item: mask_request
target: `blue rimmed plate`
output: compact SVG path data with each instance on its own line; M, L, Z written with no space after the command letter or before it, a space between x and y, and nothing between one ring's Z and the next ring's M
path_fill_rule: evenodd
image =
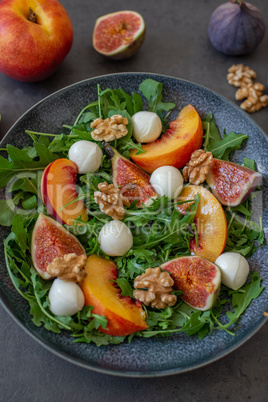
M256 333L265 322L263 312L268 310L268 247L262 247L249 260L251 269L259 272L265 288L258 299L254 300L243 315L236 329L234 337L223 331L216 331L202 340L182 334L177 334L163 338L136 338L130 343L97 347L92 344L73 344L73 338L64 334L54 334L36 326L32 323L28 304L15 290L9 278L5 264L3 249L0 250L0 297L3 305L16 321L35 339L55 354L77 365L102 373L130 377L149 377L169 375L188 371L208 364L226 355L241 345ZM163 101L173 102L177 105L169 119L175 118L179 110L188 103L192 104L202 117L208 113L213 114L220 132L226 128L226 132L246 133L249 137L244 148L236 152L234 162L242 163L245 156L257 160L258 169L263 176L262 191L262 200L255 208L254 215L262 217L264 230L268 228L268 201L267 170L268 142L266 135L245 112L223 97L199 85L179 79L160 75L141 73L121 73L93 78L72 85L49 96L30 109L14 124L1 143L2 148L8 143L21 147L30 143L28 136L23 132L27 129L41 132L60 133L64 124L72 124L82 108L97 98L97 83L103 88L122 88L127 92L138 91L139 84L146 78L154 79L163 83ZM1 244L9 232L7 228L0 227Z

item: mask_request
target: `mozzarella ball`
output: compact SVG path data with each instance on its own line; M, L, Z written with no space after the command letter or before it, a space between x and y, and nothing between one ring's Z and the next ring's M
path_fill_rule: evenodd
M160 117L155 113L147 111L140 111L132 116L133 128L133 135L136 141L143 143L148 143L156 140L160 136L162 129L162 125Z
M163 196L164 195L172 199L176 198L182 190L184 181L182 176L179 170L172 166L163 166L156 169L152 174L150 178L150 182L152 186L159 196Z
M114 220L105 224L102 228L99 234L99 240L100 246L103 252L110 256L122 256L126 254L131 248L133 244L133 238L132 234L130 230L126 224L118 220Z
M78 174L85 174L90 172L94 172L100 167L102 158L102 152L100 148L97 144L90 141L85 140L81 140L76 142L70 147L68 156L71 161L75 162L78 167Z
M81 310L85 304L85 300L84 295L81 289L78 284L72 281L66 281L59 279L55 279L50 289L48 297L50 304L50 309L53 314L57 316L71 316L75 314Z
M243 286L245 283L249 273L249 265L247 261L243 256L238 253L232 252L227 252L222 254L216 259L215 264L219 267L221 271L221 275L222 279L221 280L224 285L234 290L236 290Z

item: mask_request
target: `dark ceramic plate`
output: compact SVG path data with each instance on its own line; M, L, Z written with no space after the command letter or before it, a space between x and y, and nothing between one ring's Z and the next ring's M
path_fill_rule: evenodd
M259 272L265 287L259 298L253 301L242 317L236 329L234 337L223 331L216 332L202 340L182 334L156 339L134 339L131 344L125 343L118 345L99 347L89 344L74 344L72 338L64 334L58 335L36 327L32 323L28 305L14 289L6 271L2 247L1 249L0 284L0 294L3 305L18 323L31 335L44 346L59 356L80 366L103 373L122 376L139 377L161 376L184 372L206 365L224 356L240 346L254 334L266 322L262 312L268 311L268 248L261 248L250 260L250 268ZM75 84L57 92L40 102L23 115L10 130L2 142L3 147L7 142L20 147L26 145L28 138L23 132L27 129L41 132L60 133L63 124L72 124L81 109L97 97L96 86L99 82L103 90L107 87L117 88L122 87L126 92L137 91L141 81L149 77L163 83L163 101L174 102L177 106L170 118L173 119L181 108L188 103L193 104L202 117L208 113L213 113L221 134L225 128L227 132L247 133L249 137L245 148L235 152L234 162L243 163L243 156L256 159L259 171L263 174L262 197L254 207L256 217L261 216L263 220L263 227L268 229L268 203L267 168L268 142L265 134L246 113L221 96L199 85L171 77L139 73L126 73L98 77ZM1 243L9 231L0 227Z

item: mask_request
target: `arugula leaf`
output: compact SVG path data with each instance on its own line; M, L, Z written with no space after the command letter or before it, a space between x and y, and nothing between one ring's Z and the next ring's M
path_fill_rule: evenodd
M211 142L220 141L221 141L221 136L214 119L212 115L213 114L207 114L202 120L202 124L204 132L204 135L203 148L205 152L208 152L211 147Z
M0 200L0 225L5 226L10 226L15 215L15 210L14 203L10 200Z
M162 102L162 90L163 88L162 83L156 81L151 79L146 79L140 84L139 89L147 100L148 101L149 111L155 112L156 113L163 119L162 113L165 112L169 112L175 107L175 103L166 103Z
M126 296L133 298L133 290L130 284L127 280L126 278L119 278L115 281L120 288L122 292L122 296L128 297Z
M51 162L58 158L58 156L47 150L45 150L45 145L38 143L34 143L34 147L38 161L29 156L29 149L28 147L21 149L21 150L11 145L7 144L7 150L10 161L0 156L0 188L5 187L13 176L19 173L24 172L42 170Z
M26 210L31 210L37 207L38 203L37 202L37 197L35 195L31 195L25 194L23 199L22 202L22 207Z
M261 285L261 280L258 272L255 271L250 273L250 277L251 281L236 291L228 290L229 295L231 295L232 299L232 305L233 311L227 311L226 314L229 320L228 324L222 325L217 319L216 321L219 326L219 329L226 329L236 323L252 301L258 297L264 289Z
M191 211L186 213L184 216L181 215L177 208L174 209L170 218L170 224L165 228L164 233L157 234L158 230L156 230L156 234L154 236L150 235L144 246L148 249L152 248L158 243L162 242L170 244L174 243L178 243L182 233L189 225L193 223L198 203L199 203L199 197L198 193L195 197L195 202L190 206ZM139 242L144 241L142 237Z
M142 99L140 95L141 94L139 94L132 92L133 111L133 115L134 114L138 112L143 110L143 104Z
M243 165L248 168L252 170L257 171L256 164L255 160L251 159L245 157L244 160L244 161Z
M251 201L247 200L238 206L230 208L225 208L225 214L227 219L228 231L228 235L226 244L225 251L231 251L238 252L244 256L245 258L249 258L259 247L263 245L265 240L262 225L260 220L260 226L255 222L251 220L251 211L250 202Z
M245 285L241 288L239 292L232 293L232 306L235 312L227 312L226 314L230 320L229 326L236 321L246 309L253 299L257 298L260 295L264 288L261 285L261 280L259 276L258 272L252 272L250 275L251 279L250 283Z
M39 141L40 142L34 142L33 144L39 158L39 162L43 165L45 164L46 166L58 158L58 155L53 154L48 147L48 143L42 143L42 136Z
M213 117L211 114L207 114L202 120L203 127L204 133L204 140L203 147L206 152L212 152L214 158L222 159L228 161L230 152L240 148L243 141L249 137L245 134L238 134L231 132L227 135L224 131L222 138L220 134Z
M96 329L100 327L100 326L105 329L106 328L108 324L108 320L103 316L98 315L96 314L92 314L92 317L95 319L91 321L94 322L94 326Z
M16 214L13 219L12 224L12 232L15 234L18 244L22 250L30 250L29 243L30 243L29 239L29 235L27 231L24 226L24 222L22 216L18 214Z
M249 137L245 134L237 134L233 132L231 132L227 135L223 132L223 137L221 141L215 141L211 142L211 147L209 150L213 155L215 158L222 159L228 161L230 152L237 149L240 149L241 145L244 140L248 138Z

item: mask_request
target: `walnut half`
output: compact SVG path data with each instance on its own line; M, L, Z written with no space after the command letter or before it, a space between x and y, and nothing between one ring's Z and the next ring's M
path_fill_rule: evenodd
M87 258L88 257L84 254L78 256L74 253L70 253L65 255L62 257L57 257L47 266L47 271L52 277L56 277L63 280L70 280L80 283L87 275L84 269L86 264Z
M174 295L170 294L174 282L169 273L167 272L161 272L160 267L154 268L149 268L141 275L135 278L134 283L134 288L137 290L134 290L133 294L136 299L144 303L145 307L150 305L154 308L163 309L167 306L173 306L176 302L178 298Z
M183 169L183 177L185 182L189 181L191 184L198 185L202 183L206 180L206 176L212 164L213 156L211 152L206 152L201 149L194 151L191 155L190 161L186 165Z
M98 183L98 189L101 191L94 191L94 198L95 202L99 205L100 210L107 215L111 216L114 219L118 220L122 220L125 215L125 211L123 205L128 206L130 205L129 201L121 195L119 188L116 188L113 183L108 185L108 182Z
M228 83L236 87L240 87L247 86L253 84L253 79L257 78L256 77L256 72L248 67L249 66L245 66L242 64L237 64L239 65L234 65L229 68L227 77Z
M91 133L92 138L96 141L104 141L109 142L114 140L119 139L127 135L128 131L126 125L128 125L128 119L120 115L114 115L109 118L104 119L99 118L95 120L91 123L91 128L95 129Z
M265 90L265 86L260 83L256 83L249 86L241 87L243 88L238 89L235 96L237 100L241 100L246 99L241 103L240 107L245 110L249 112L255 112L259 110L264 107L268 107L268 95L264 95L263 92Z
M237 91L235 96L237 100L241 100L246 99L241 103L240 107L246 111L252 113L257 111L268 106L268 95L263 93L265 90L265 86L260 83L255 83L253 81L256 77L256 72L243 64L233 65L233 66L229 68L227 78L228 82L232 85L236 87L240 87Z

